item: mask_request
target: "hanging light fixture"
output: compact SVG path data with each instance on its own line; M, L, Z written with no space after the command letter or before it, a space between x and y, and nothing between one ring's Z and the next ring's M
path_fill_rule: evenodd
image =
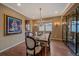
M42 10L41 12L42 8L40 8L40 25L42 25Z
M41 12L42 8L39 8L39 15L40 13L39 17L40 15L38 25L36 24L33 26L41 26L43 24L42 21L42 10Z

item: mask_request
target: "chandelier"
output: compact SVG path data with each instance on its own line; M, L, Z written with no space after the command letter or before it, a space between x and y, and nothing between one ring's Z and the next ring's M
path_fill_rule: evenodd
M40 25L44 24L42 22L42 8L40 8Z

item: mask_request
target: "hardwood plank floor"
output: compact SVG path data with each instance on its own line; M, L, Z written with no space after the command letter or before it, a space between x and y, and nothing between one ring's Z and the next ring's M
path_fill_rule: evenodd
M5 51L1 53L0 54L2 56L25 56L26 54L26 50L25 43L24 42L12 48Z
M69 49L65 46L63 42L59 41L56 41L52 40L50 44L51 48L50 52L47 48L47 55L56 56L72 56L72 55ZM12 48L5 51L1 53L0 52L0 56L26 56L26 50L25 43L24 42ZM45 53L45 48L43 48L42 51L42 54L44 57ZM40 56L41 54L41 53L39 54Z
M54 41L54 40L50 43L51 47L51 56L72 56L72 54L69 48L61 41Z

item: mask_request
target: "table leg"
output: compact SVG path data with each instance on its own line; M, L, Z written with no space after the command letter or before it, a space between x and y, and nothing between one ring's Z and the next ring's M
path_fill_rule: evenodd
M46 45L45 48L45 57L46 55L46 51L47 53L46 49Z

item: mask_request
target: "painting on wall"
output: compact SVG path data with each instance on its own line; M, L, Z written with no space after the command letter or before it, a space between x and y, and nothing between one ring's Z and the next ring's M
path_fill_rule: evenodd
M6 31L6 35L15 34L21 33L22 31L22 20L20 20L20 19L9 16L6 16L6 29L5 27Z

